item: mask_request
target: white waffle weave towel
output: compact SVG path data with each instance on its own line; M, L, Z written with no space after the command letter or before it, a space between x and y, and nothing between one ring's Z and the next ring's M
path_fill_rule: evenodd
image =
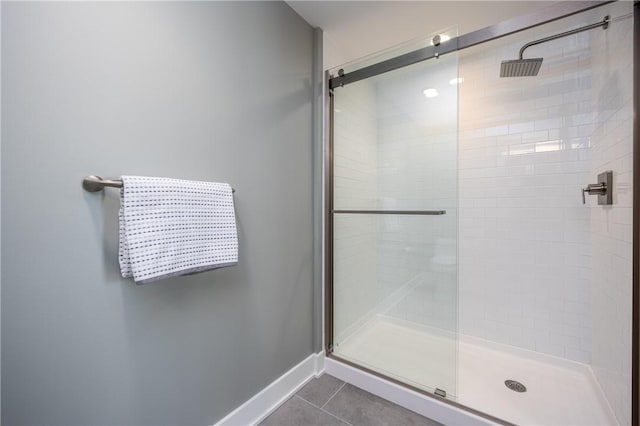
M238 261L238 242L232 189L229 184L152 177L122 176L123 186L120 193L121 205L119 216L120 227L119 258L122 276L126 278L133 277L136 282L143 283L173 276L183 275L236 265Z

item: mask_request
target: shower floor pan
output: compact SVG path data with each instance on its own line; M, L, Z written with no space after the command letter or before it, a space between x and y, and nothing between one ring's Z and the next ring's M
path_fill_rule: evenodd
M589 366L555 357L474 338L461 337L458 346L456 363L455 343L447 333L405 321L383 316L375 316L333 350L336 355L417 387L434 392L430 385L447 389L447 398L518 425L613 425L617 424ZM526 387L526 392L516 392L504 385L506 380L516 380Z

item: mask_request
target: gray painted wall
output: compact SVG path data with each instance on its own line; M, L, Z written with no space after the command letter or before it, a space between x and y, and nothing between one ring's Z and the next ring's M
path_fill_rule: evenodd
M107 3L3 3L2 17L2 395L2 424L212 424L313 352L312 224L312 96L313 30L283 2L234 3ZM240 266L139 286L120 277L117 259L117 190L92 195L81 190L81 179L90 173L111 177L132 174L230 182L235 188L240 241Z

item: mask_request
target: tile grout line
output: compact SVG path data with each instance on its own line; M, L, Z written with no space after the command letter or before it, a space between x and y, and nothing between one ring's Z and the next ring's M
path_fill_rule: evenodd
M338 389L335 393L333 393L329 399L320 407L318 408L323 409L324 409L325 406L341 391L346 384L346 382L343 382L343 383Z
M354 426L343 419L309 402L297 395L293 396L298 398L312 407L320 410L320 411L325 413L345 424L349 426Z
M322 408L319 409L324 412L341 421L347 425L352 426L354 426L353 425L344 419L333 414Z
M302 400L318 408L321 408L319 407L311 402L312 401L309 401L303 397L299 395L297 393L293 395L293 396L297 397Z

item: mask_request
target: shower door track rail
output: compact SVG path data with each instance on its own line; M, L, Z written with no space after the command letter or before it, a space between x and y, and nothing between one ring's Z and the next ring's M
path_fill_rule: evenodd
M447 41L406 53L390 59L346 73L340 70L338 76L329 76L329 88L332 89L375 76L449 53L454 52L519 32L614 2L615 0L607 1L567 1L559 3L536 13L514 18L495 25L453 38Z

